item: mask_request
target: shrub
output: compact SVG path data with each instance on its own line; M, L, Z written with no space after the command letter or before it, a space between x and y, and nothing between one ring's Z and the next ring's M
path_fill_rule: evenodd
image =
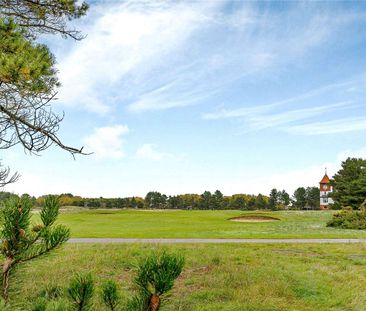
M130 302L129 309L135 311L139 310L144 311L146 310L153 311L159 310L162 296L171 290L177 277L181 274L185 260L180 256L172 255L163 252L160 254L152 254L138 264L137 273L134 282L138 289L138 293Z
M103 302L109 310L114 311L116 310L118 305L120 301L120 297L117 286L115 282L111 280L107 280L102 286L102 292L101 296Z
M71 301L72 309L79 311L84 311L91 310L92 304L92 298L94 294L94 283L91 273L85 274L77 274L71 281L69 286L67 290L69 297Z
M56 225L55 222L58 216L59 210L59 205L58 198L54 196L48 196L45 200L40 213L42 223L32 226L30 220L32 215L31 213L32 203L29 197L23 196L20 198L14 197L5 202L0 214L0 231L1 243L0 251L4 258L2 277L3 282L2 289L2 296L5 302L8 303L8 298L10 279L10 275L15 266L47 253L58 247L67 241L69 237L69 229L61 225Z
M163 252L158 254L153 253L138 264L134 283L137 288L137 293L128 301L123 303L115 281L109 280L102 285L101 292L101 299L107 309L113 311L117 310L142 311L158 311L161 304L162 297L173 288L176 278L181 274L184 263L183 257L175 255L170 255ZM88 311L93 309L94 282L91 273L84 274L76 274L72 279L66 291L57 286L49 285L39 293L38 298L33 304L31 311L68 311L72 310L79 311ZM64 295L66 292L68 301Z
M328 227L333 227L345 229L366 229L366 209L362 208L358 211L353 210L352 207L348 207L346 208L345 208L341 211L333 215L333 217L330 221L326 222Z

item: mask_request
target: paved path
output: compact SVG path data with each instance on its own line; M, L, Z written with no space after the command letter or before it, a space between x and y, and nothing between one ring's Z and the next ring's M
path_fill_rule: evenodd
M180 244L203 243L207 244L216 243L220 244L229 243L249 244L258 243L319 243L323 244L330 243L336 244L349 243L366 243L366 239L328 239L324 238L318 239L203 239L185 238L181 239L177 238L158 238L148 239L144 238L140 239L132 238L71 238L67 243L98 244L112 244L135 243L167 244Z

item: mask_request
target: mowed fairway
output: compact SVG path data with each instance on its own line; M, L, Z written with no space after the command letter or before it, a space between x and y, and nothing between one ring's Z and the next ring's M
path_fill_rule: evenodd
M270 311L291 310L304 311L353 310L358 311L365 310L366 300L366 247L360 244L329 245L331 244L313 245L283 244L279 245L267 244L235 245L231 244L219 245L196 244L192 245L171 245L163 247L146 244L110 245L76 245L68 244L51 255L26 263L13 273L18 281L11 289L12 310L22 309L38 299L45 287L66 286L74 272L92 271L98 286L108 278L118 281L120 288L126 297L131 297L133 290L131 283L134 273L134 267L140 258L147 256L153 250L158 251L164 249L171 253L182 254L186 259L185 267L174 288L161 310L208 311ZM104 310L100 304L100 299L97 294L94 301L96 310Z
M71 236L75 238L366 238L366 232L358 230L345 230L326 227L326 222L331 218L333 211L291 211L269 212L218 211L174 211L112 210L95 210L65 209L60 216L60 222L71 228ZM277 221L261 223L260 222L248 223L228 221L229 218L244 215L254 215L252 214L272 216L281 219Z

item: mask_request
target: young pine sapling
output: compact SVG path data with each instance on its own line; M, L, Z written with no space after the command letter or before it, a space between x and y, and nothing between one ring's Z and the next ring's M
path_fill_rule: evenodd
M23 262L30 260L47 253L61 245L68 240L70 234L69 229L64 226L54 224L59 214L59 202L57 196L50 196L46 197L40 213L41 224L31 225L31 215L32 203L28 197L24 196L20 198L12 198L6 201L0 212L0 228L1 245L0 250L5 259L3 264L2 279L2 296L6 303L8 303L9 297L9 290L10 274L14 267Z
M117 286L115 282L111 280L107 280L102 286L102 288L101 297L104 304L109 310L113 311L117 310L117 308L120 302L120 297Z
M160 308L162 295L171 290L177 277L181 274L184 264L184 260L181 256L171 255L164 252L160 254L153 254L149 256L138 265L137 270L137 274L134 280L135 285L137 286L139 291L138 295L133 298L130 303L130 309L145 311L156 311Z
M67 290L70 301L72 306L72 310L79 311L87 311L91 310L92 306L92 300L94 293L94 283L92 275L89 273L85 274L77 274L71 281L69 286Z

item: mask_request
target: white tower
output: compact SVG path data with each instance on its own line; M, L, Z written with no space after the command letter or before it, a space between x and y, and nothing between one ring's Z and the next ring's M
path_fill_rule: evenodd
M329 195L332 191L332 187L330 183L330 180L327 174L327 169L325 169L325 174L321 181L320 182L320 209L324 210L329 209L329 204L333 204L335 202L329 196Z

